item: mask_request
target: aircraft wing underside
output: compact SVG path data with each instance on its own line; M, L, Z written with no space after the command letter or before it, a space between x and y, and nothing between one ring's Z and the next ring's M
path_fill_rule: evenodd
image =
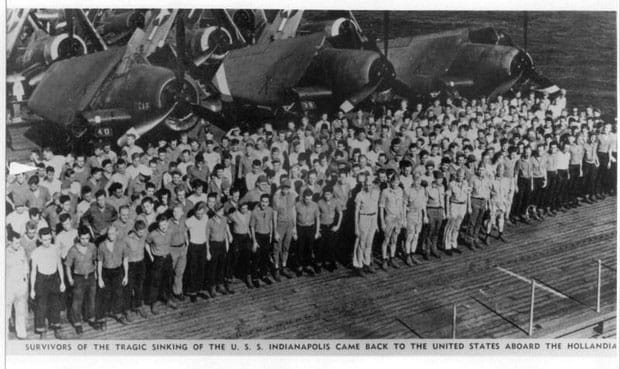
M69 59L57 62L50 67L28 101L28 107L39 116L55 122L72 123L77 113L86 109L105 80L120 61L125 51L125 47L119 47L77 58Z
M292 86L296 85L306 71L313 59L318 49L323 43L324 37L321 33L278 41L277 43L261 44L231 51L221 65L213 79L214 84L224 96L229 96L234 99L256 101L264 105L277 104L284 98L283 94ZM226 73L233 70L245 72L242 73Z

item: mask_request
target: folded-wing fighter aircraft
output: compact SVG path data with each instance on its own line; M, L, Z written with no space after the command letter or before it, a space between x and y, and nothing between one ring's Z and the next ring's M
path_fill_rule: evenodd
M69 9L54 12L31 9L7 9L7 79L10 95L17 101L25 100L39 81L46 69L56 61L97 51L104 50L105 46L81 10Z
M172 49L177 65L174 69L152 64L150 60L156 53L170 46L167 40L175 21L184 17L177 17L180 10L160 9L150 13L144 31L137 27L128 43L121 47L110 47L103 51L57 62L48 69L27 104L33 112L51 122L58 124L68 133L67 138L74 143L86 144L95 139L108 139L122 145L128 134L142 136L163 122L172 130L189 129L196 121L195 114L218 108L213 105L199 106L205 96L199 84L184 72L186 55L184 47ZM186 45L184 21L177 21L177 45Z

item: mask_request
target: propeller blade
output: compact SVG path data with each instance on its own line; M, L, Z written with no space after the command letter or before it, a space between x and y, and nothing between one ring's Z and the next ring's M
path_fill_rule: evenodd
M74 52L73 48L74 42L74 22L73 11L66 9L65 11L65 15L67 27L68 35L70 41L69 45L71 45L71 49L70 52L71 56L74 56Z
M523 39L524 45L523 47L524 51L527 51L528 35L528 25L529 21L528 16L528 12L526 11L524 11L523 16Z
M201 65L207 61L214 54L218 48L217 46L212 49L214 50L207 50L204 54L200 55L193 60L193 64L197 67Z
M218 124L224 122L224 117L219 113L222 108L222 102L218 99L210 99L203 103L207 105L192 104L192 110L194 114L214 124Z
M560 88L548 78L540 74L533 69L527 73L528 82L532 83L537 91L549 94L552 94L560 91Z
M371 85L367 85L349 97L340 105L340 109L346 113L350 111L358 104L364 100L376 91L383 81L381 78L377 83Z
M399 96L408 98L414 95L414 93L411 88L407 84L400 80L396 79L395 79L390 82L390 88Z
M388 40L389 34L389 11L384 11L383 16L383 35L384 51L383 53L386 58L388 57L388 46L389 38Z
M176 101L171 107L171 108L160 115L155 117L152 119L144 122L131 128L117 140L117 144L120 148L125 145L129 134L134 134L137 139L150 131L166 119L174 110L177 106Z
M489 101L494 101L498 96L503 95L507 92L520 80L523 75L523 71L515 77L506 81L498 86L490 93L488 97Z
M177 62L177 80L179 91L179 95L183 88L184 80L186 55L185 52L185 33L184 12L180 9L176 20L176 40Z

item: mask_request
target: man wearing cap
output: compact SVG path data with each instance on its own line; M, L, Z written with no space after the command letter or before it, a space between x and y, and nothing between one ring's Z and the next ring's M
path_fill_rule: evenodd
M295 202L296 196L290 189L291 185L290 181L284 180L281 184L280 188L273 196L273 200L274 216L276 220L276 225L274 235L274 240L273 259L276 272L280 271L281 274L287 278L293 277L286 269L291 242L295 228Z
M144 165L139 165L137 169L138 175L130 180L127 191L129 196L131 196L135 193L142 193L146 191L146 183L148 183L152 175L152 170L148 167Z

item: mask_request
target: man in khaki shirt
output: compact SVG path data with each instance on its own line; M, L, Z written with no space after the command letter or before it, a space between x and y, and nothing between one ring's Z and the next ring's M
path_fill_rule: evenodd
M272 204L276 220L276 227L274 233L274 245L273 256L274 266L276 270L280 270L280 274L288 279L293 276L286 270L288 260L289 250L295 229L294 217L296 213L294 212L296 195L291 190L291 183L287 180L283 180L279 189L273 196L273 200Z
M371 266L372 261L371 256L374 237L377 230L377 219L378 203L380 195L378 184L371 181L369 177L364 174L358 174L358 180L363 184L362 191L357 194L355 198L355 234L357 238L354 249L353 258L353 266L357 275L364 276L363 272L370 273L375 273Z
M396 269L399 268L394 259L395 258L397 241L405 221L405 207L404 194L400 184L400 179L398 174L393 173L390 178L388 187L381 192L379 203L380 224L384 234L384 239L382 243L382 260L381 269L387 270L388 261L390 266ZM388 252L388 245L389 247L389 255Z

